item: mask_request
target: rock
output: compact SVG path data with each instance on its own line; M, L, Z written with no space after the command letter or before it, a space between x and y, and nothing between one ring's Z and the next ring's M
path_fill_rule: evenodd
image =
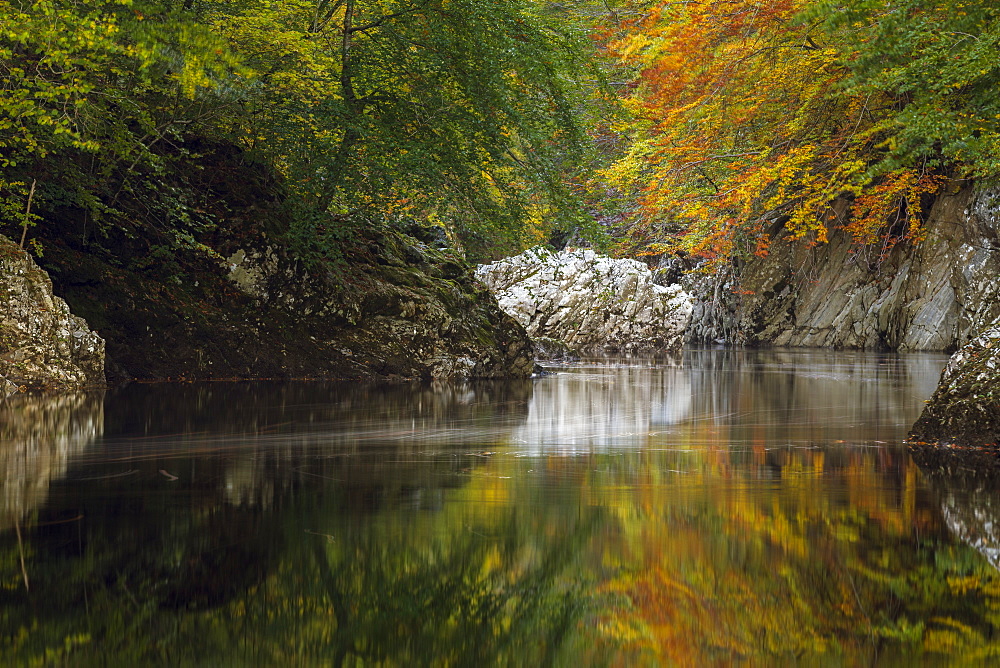
M52 283L47 273L37 266L33 259L8 238L0 236L0 396L23 386L36 389L77 388L104 384L105 341L90 329L86 321L72 313L64 300L54 295Z
M127 178L143 185L140 192L116 185L114 201L100 201L115 210L115 223L95 227L92 212L73 204L73 198L42 198L36 211L42 220L32 231L33 241L45 250L39 262L50 273L57 293L106 340L106 374L112 379L342 379L527 378L534 371L533 348L523 328L500 310L491 294L474 279L470 265L444 228L391 215L334 214L319 210L286 189L281 176L236 146L196 136L177 138L186 160L168 161L154 174L140 171ZM159 195L180 207L165 221L161 209L146 200Z
M691 300L681 287L656 285L649 269L639 261L602 256L589 249L566 250L554 253L538 246L519 255L479 267L475 274L496 295L502 309L519 321L533 339L547 338L559 340L575 351L615 351L646 352L679 348L691 313Z
M929 212L924 240L919 243L900 242L884 253L877 247L858 248L843 231L832 230L829 243L811 247L802 241L781 240L784 231L779 223L770 231L773 239L768 255L740 261L713 277L688 273L681 282L697 298L687 340L695 342L724 341L752 345L795 346L908 350L955 350L1000 316L1000 190L969 187L939 196ZM847 202L837 202L834 209L846 214Z
M241 378L364 379L527 378L535 365L531 343L522 327L501 311L492 295L478 283L460 253L429 232L427 244L393 227L375 223L361 226L343 245L343 258L339 266L322 260L307 265L263 229L247 229L234 222L208 241L218 257L177 250L174 259L180 269L174 277L114 266L97 254L53 240L47 244L46 259L61 270L54 276L75 309L97 322L108 343L109 366L123 379L237 379Z
M548 337L543 336L532 339L535 350L535 358L540 361L561 362L569 362L579 360L579 355L563 341Z
M1000 339L1000 324L996 324L964 346L951 357L943 372L938 386L911 431L909 440L915 449L927 446L958 446L944 448L949 452L964 453L966 448L986 448L985 452L974 455L995 460L997 445L1000 440ZM969 462L968 454L962 454L960 458ZM937 462L937 466L947 467L946 462Z
M366 265L356 259L351 289L320 296L302 295L298 311L309 308L313 324L329 323L338 345L351 351L348 360L359 375L379 375L429 379L480 378L527 378L535 371L532 343L519 323L501 310L493 296L474 279L472 269L456 251L437 242L433 247L404 234L389 230L379 233L377 261Z

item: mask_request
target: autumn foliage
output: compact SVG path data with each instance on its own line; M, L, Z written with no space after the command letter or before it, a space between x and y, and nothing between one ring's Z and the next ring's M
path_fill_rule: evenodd
M986 2L939 3L916 0L837 2L810 0L720 0L700 2L662 2L637 7L608 35L607 48L633 76L625 103L635 120L617 130L630 139L628 153L604 173L611 183L633 196L633 234L646 241L662 241L671 233L679 235L678 247L717 260L741 253L765 253L774 234L824 243L833 229L844 228L858 243L869 244L919 238L927 204L950 178L983 177L997 173L996 107L983 88L996 79L996 42L995 11Z

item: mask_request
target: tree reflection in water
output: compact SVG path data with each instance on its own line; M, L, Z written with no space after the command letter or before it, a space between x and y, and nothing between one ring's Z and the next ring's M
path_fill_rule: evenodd
M940 658L974 661L994 653L1000 581L981 540L995 506L976 495L964 520L951 496L927 484L899 442L933 386L943 357L813 352L689 351L683 360L602 361L564 368L533 383L397 386L335 384L135 386L108 397L93 443L66 457L70 465L8 468L7 487L53 478L46 496L18 508L26 530L22 546L9 528L0 535L2 661L20 663L46 658L77 663L169 662L383 664L717 663L786 661L860 663ZM19 559L24 554L32 589L21 583Z

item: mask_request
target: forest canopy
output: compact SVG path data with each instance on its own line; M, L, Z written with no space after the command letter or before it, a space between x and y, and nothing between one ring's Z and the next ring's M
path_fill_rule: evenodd
M878 0L722 0L699 2L622 2L620 24L605 32L606 46L630 77L624 101L633 119L616 130L629 141L626 154L605 172L606 179L632 197L633 235L656 242L680 233L684 249L722 260L736 253L766 253L770 233L783 229L790 236L823 243L833 228L844 228L861 244L918 238L927 200L951 180L993 178L1000 170L1000 112L995 92L1000 72L997 7L986 1ZM838 198L849 206L830 208Z
M144 0L101 0L94 2L7 0L0 3L2 193L8 218L24 218L30 185L41 180L40 201L69 197L107 220L119 196L145 188L133 175L156 173L168 161L183 158L190 136L234 143L281 172L302 221L310 218L308 212L341 214L341 220L361 216L410 216L463 228L484 237L523 245L543 220L578 219L582 210L569 185L588 145L582 122L593 94L592 45L573 19L528 0L188 0L182 3Z
M449 227L495 255L545 240L547 233L615 221L623 252L682 250L720 262L740 253L766 253L773 236L788 236L822 244L835 229L844 229L858 243L886 246L904 239L919 240L928 205L936 194L967 179L988 180L1000 171L1000 105L994 92L1000 77L998 9L984 0L709 0L679 3L661 0L189 0L174 2L147 0L0 0L0 211L9 229L33 223L44 208L71 203L103 227L125 224L120 205L129 198L162 201L158 215L190 228L198 213L179 196L161 196L167 186L156 175L198 156L197 139L232 144L280 174L292 206L293 236L319 248L336 246L359 220L412 218Z

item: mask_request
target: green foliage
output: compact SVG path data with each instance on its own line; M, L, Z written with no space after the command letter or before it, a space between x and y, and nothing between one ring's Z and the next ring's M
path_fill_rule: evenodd
M1000 101L995 93L1000 82L1000 10L995 3L978 0L943 2L932 0L866 0L858 3L825 0L804 15L805 20L814 19L831 38L840 37L842 63L850 72L843 85L844 95L873 98L889 93L893 102L889 108L870 110L878 118L871 132L880 137L878 160L871 170L872 176L923 162L930 166L955 169L962 177L990 178L1000 173Z
M115 133L108 129L126 120L151 130L155 123L150 106L140 101L158 85L164 94L176 92L193 99L199 90L212 88L236 61L227 56L223 42L179 11L162 9L158 4L118 0L71 4L48 0L0 2L0 57L2 64L0 115L0 168L14 167L21 161L66 149L115 150Z
M182 3L136 0L65 3L54 0L0 0L0 214L12 222L26 209L26 184L39 179L39 206L50 212L60 207L76 207L105 230L112 224L129 227L143 207L138 193L160 182L168 162L189 160L185 146L194 137L240 144L284 174L293 212L305 218L291 234L306 251L336 257L339 232L306 239L317 218L332 213L339 221L408 215L466 230L468 237L511 250L542 239L551 225L574 226L586 219L573 185L589 145L583 130L594 87L579 82L592 77L586 32L544 3L527 0L194 0ZM174 207L162 224L185 230L183 210Z
M140 0L106 0L84 3L16 0L0 2L0 186L0 217L19 226L36 222L28 210L29 184L38 183L34 210L50 213L61 206L80 209L88 219L105 226L116 220L122 194L132 188L131 180L162 168L163 152L182 135L224 107L218 94L211 105L208 98L240 69L222 39L194 20L194 15L178 6Z
M581 38L522 0L300 0L280 3L220 3L212 16L213 23L258 74L257 84L250 89L246 113L232 120L230 135L279 164L298 195L322 211L346 214L362 211L439 218L517 247L537 228L563 218L579 218L579 207L565 182L586 145L576 115L585 100L576 80L585 69Z

